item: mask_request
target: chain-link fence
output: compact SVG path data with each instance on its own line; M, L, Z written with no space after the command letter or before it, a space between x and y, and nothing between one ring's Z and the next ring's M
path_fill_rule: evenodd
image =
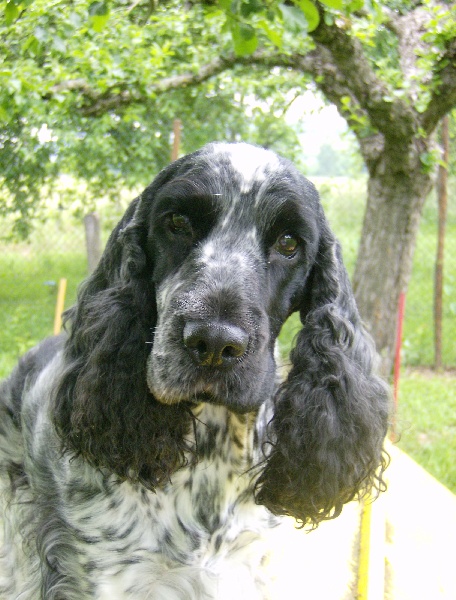
M65 306L70 306L75 300L77 287L87 274L87 255L83 216L61 208L50 209L45 222L37 224L28 242L16 243L6 241L11 229L11 222L4 220L0 226L0 376L5 375L12 367L19 356L45 336L52 333L57 286L60 278L67 278L68 284ZM416 366L432 366L434 362L434 274L437 238L438 213L435 196L431 194L425 207L418 237L412 276L406 300L406 314L404 330L403 357L405 364ZM344 185L325 179L326 183L316 182L332 225L342 243L350 271L353 267L362 217L364 197L364 182L346 180ZM450 186L446 228L443 309L443 365L448 368L456 368L456 244L456 202L454 179ZM125 209L128 201L121 201L116 207L106 204L98 208L102 226L102 245ZM345 202L350 210L344 209Z

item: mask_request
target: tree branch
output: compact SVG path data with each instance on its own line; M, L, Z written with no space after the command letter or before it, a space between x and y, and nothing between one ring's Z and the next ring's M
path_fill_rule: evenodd
M432 93L427 108L421 116L421 121L423 128L428 134L434 131L442 117L456 107L456 39L452 39L446 52L437 64L433 81L431 84Z
M399 15L392 10L384 9L389 16L388 28L398 37L400 66L404 77L409 83L413 100L417 100L419 87L423 82L422 80L418 81L417 74L418 73L417 62L420 53L424 54L427 50L427 46L423 39L423 35L426 31L426 27L430 17L428 11L421 6L417 7L403 15Z
M68 91L79 92L84 102L79 110L84 117L95 117L112 110L117 110L136 102L147 102L152 97L180 88L198 85L236 66L258 67L264 69L279 67L288 68L312 77L320 90L329 101L335 104L361 142L367 136L382 134L386 141L397 146L399 153L416 132L418 117L414 104L401 98L392 99L387 86L377 75L371 66L359 41L347 31L335 24L327 25L322 17L319 27L311 35L315 42L315 48L306 54L288 54L260 50L249 56L242 57L232 54L216 58L194 71L167 77L149 85L145 91L123 88L121 83L101 93L94 90L83 78L55 84L43 98L49 99L52 95ZM453 40L439 63L432 97L427 109L421 117L421 123L427 132L431 132L443 115L456 105L456 68L455 64L456 44ZM422 31L421 11L406 20L416 24L415 33ZM397 31L405 29L405 17L397 17L394 24ZM360 131L362 121L371 127L370 132ZM413 66L409 61L405 66L408 74ZM400 44L407 44L415 35L402 42L398 32Z
M372 125L386 137L399 143L412 137L415 126L415 116L413 108L401 98L391 99L391 93L387 86L377 75L371 66L359 41L345 29L334 24L328 26L322 16L319 26L311 35L318 47L321 46L330 53L332 62L339 75L343 77L346 87L356 99L360 106L369 116Z
M257 51L252 56L240 57L233 54L215 59L203 66L196 72L189 72L162 79L148 86L146 95L138 90L122 89L117 86L100 93L95 90L83 79L68 80L54 85L43 98L48 100L55 94L78 91L84 101L79 110L82 115L88 117L96 117L107 112L120 109L134 103L148 101L151 97L160 95L169 91L185 87L195 86L236 66L243 66L270 70L277 67L291 69L313 78L318 88L329 101L334 103L353 130L358 134L359 124L362 119L368 120L367 113L360 108L352 92L347 86L345 77L339 73L337 67L333 62L330 52L320 45L306 54L285 54L274 52ZM344 110L343 99L350 98L351 111Z
M155 95L159 95L175 89L198 85L228 69L232 68L237 62L237 58L233 55L228 57L219 57L202 66L197 72L191 72L164 78L147 87L147 97L137 91L132 91L125 89L119 89L120 85L111 88L102 93L98 93L90 87L86 81L81 79L72 80L54 85L50 90L50 94L66 91L78 91L82 94L84 102L80 109L81 115L89 117L96 117L111 110L115 110L136 102L146 101Z

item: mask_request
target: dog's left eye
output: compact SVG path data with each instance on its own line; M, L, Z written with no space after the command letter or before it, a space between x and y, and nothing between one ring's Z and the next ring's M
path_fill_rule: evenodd
M299 238L298 238L292 234L287 233L280 236L275 243L274 248L278 253L288 258L292 258L297 252L299 247Z
M193 231L190 219L185 215L178 213L172 213L169 217L169 227L172 233L177 234L192 235Z

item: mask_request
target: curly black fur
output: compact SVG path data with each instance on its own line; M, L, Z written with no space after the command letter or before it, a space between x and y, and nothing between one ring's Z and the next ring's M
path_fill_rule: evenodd
M152 342L157 315L154 286L150 276L151 265L146 256L147 219L137 214L153 201L154 193L164 184L176 167L174 166L162 173L140 198L133 201L123 218L113 231L98 267L81 288L76 305L65 314L65 324L71 329L65 348L65 368L55 393L54 421L62 442L62 448L82 457L96 467L104 467L116 474L119 478L137 481L150 488L167 481L172 473L189 462L185 455L190 449L184 439L192 419L186 403L170 406L159 404L146 385L146 365Z

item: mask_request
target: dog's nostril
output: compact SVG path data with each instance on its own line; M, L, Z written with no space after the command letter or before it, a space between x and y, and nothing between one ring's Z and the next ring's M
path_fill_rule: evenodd
M183 335L183 341L185 346L196 363L201 366L222 367L228 367L233 365L237 359L243 356L246 352L249 340L248 334L241 328L231 324L217 321L209 322L190 321L185 324Z
M203 354L208 352L207 344L203 341L198 341L195 347L195 348L199 353ZM190 345L189 347L191 347Z
M237 346L229 345L224 348L222 352L222 357L229 358L237 358L241 356L244 354L244 350L241 346Z

